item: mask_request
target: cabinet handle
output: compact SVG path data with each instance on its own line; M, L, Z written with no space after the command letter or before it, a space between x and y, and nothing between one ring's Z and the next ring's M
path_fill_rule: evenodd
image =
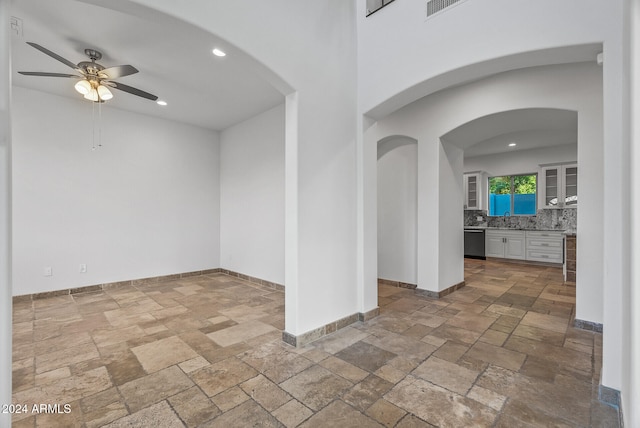
M541 243L541 246L549 246L549 244L547 243Z

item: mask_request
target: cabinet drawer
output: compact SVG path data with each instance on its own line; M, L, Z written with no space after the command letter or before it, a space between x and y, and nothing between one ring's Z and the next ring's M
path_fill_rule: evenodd
M486 235L489 236L496 237L494 236L511 237L518 237L523 238L526 236L525 235L524 231L520 230L508 230L504 229L494 230L487 229L486 231Z
M547 249L556 249L560 251L562 250L563 244L562 240L549 239L545 239L533 238L529 237L527 241L527 246L532 249L544 248Z
M538 237L553 238L562 239L563 235L561 234L564 232L546 231L540 231L528 230L527 232L527 236L532 237Z
M527 250L527 260L546 262L553 263L563 263L562 253L544 252L545 251Z

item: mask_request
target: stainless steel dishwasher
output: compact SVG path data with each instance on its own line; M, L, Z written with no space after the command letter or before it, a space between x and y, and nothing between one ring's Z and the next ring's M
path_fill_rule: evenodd
M481 259L484 260L486 259L485 252L485 229L465 228L464 231L464 257L467 258Z

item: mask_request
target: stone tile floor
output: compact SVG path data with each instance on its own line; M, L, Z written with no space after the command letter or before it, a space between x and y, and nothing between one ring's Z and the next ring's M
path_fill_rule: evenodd
M471 260L465 261L466 287L439 300L419 297L410 290L388 286L379 286L380 316L368 322L354 324L298 350L281 342L281 330L284 326L284 294L219 273L134 287L18 303L14 305L13 394L14 405L70 404L70 413L14 414L13 427L359 427L538 427L619 426L615 410L596 401L601 359L602 335L570 327L574 314L575 288L563 285L561 269Z

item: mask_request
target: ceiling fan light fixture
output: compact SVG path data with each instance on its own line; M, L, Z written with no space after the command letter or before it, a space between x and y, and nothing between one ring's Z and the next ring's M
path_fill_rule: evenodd
M163 106L167 106L167 102L163 100L158 100L157 103L158 105Z
M84 98L88 100L93 101L95 102L99 100L99 98L98 91L95 89L91 89L88 93L84 95Z
M77 82L74 87L76 91L83 95L87 94L91 91L92 87L89 81L83 79Z
M97 94L101 100L107 101L113 98L113 94L111 92L107 87L103 85L99 85L97 89Z

